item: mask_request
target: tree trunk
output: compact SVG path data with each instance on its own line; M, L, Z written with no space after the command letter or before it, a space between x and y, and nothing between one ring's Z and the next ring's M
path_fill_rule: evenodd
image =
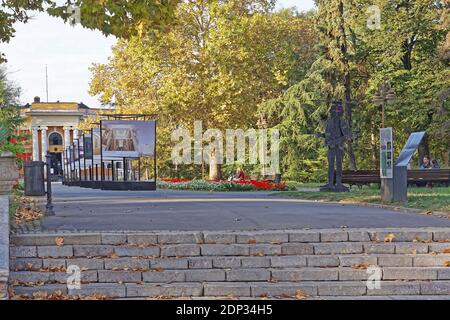
M418 164L419 162L419 166L423 164L423 158L426 156L430 157L430 150L429 145L428 136L429 135L425 134L418 148L419 159Z
M340 24L339 26L342 37L342 42L340 48L342 54L344 66L345 70L343 79L345 91L345 114L349 129L350 133L352 132L352 115L351 88L350 69L347 54L348 56L348 50L347 39L345 31L344 8L343 2L340 0L339 6ZM357 170L356 159L353 148L353 141L349 140L347 143L347 147L349 158L349 170Z
M212 180L222 180L222 177L221 164L216 164L214 160L212 159L210 160L212 160L209 165L209 179Z
M373 167L379 169L378 151L377 142L374 133L371 133L371 145L372 155Z
M345 108L346 120L347 120L350 133L352 133L352 113L351 106L352 108L351 101L351 89L350 76L348 72L347 73L344 78L345 92ZM347 143L347 146L349 158L349 169L352 170L357 170L356 159L353 148L353 140L349 140Z

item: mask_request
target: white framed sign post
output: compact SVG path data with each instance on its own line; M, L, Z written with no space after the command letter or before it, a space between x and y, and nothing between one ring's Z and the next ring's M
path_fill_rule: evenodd
M391 202L393 199L394 189L393 178L394 174L393 159L393 135L392 128L380 128L380 168L381 190L381 198L382 202Z

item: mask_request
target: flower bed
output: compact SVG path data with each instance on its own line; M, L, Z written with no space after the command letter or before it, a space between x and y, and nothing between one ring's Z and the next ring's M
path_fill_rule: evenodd
M288 190L288 187L284 184L275 184L268 181L243 180L239 181L215 181L195 180L173 179L163 179L158 182L158 188L163 189L183 190L206 191L279 191Z

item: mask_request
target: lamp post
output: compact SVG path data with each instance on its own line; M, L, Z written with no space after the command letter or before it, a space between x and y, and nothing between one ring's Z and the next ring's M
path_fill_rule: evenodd
M394 102L396 98L395 92L393 91L391 86L388 82L384 81L379 87L379 91L374 95L373 100L374 104L379 105L381 105L382 111L382 119L381 128L385 128L385 106L390 103Z

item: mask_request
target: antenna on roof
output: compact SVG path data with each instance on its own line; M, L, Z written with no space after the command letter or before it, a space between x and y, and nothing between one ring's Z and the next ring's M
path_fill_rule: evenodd
M47 64L45 69L46 79L46 99L48 104L49 101L48 86L48 75Z

